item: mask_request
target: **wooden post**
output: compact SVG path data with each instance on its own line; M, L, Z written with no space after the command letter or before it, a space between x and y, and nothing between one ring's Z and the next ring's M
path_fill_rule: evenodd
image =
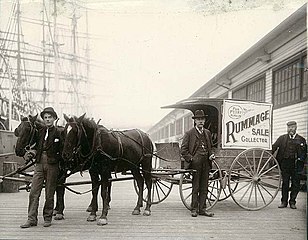
M2 184L2 188L3 192L8 193L12 193L19 192L19 182L16 182L8 180L4 180ZM17 170L18 167L17 162L3 162L3 174L4 176L7 174ZM18 174L16 174L11 177L18 177Z

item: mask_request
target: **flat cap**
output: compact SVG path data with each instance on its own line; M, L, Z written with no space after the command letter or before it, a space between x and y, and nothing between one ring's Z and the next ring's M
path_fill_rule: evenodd
M289 121L288 123L287 121L287 126L297 125L296 121Z

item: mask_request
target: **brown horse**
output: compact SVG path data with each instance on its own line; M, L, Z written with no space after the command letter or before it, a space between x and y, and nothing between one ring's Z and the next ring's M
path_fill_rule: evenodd
M134 215L139 215L143 202L144 181L148 190L146 207L144 211L144 215L149 216L151 213L150 209L151 205L151 178L153 145L148 135L139 130L129 130L121 132L110 131L103 126L99 126L92 120L86 119L85 114L74 120L63 115L67 122L64 132L66 132L64 147L62 154L63 159L67 162L72 162L80 164L88 165L100 175L101 181L101 195L103 202L103 207L102 214L96 224L103 225L107 224L108 204L108 189L111 172L121 172L130 170L137 183L139 190L137 203L132 213Z

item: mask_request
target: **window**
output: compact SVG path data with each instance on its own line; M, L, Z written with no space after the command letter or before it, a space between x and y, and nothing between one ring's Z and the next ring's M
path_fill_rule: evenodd
M160 131L160 139L164 139L165 138L164 133L164 128L162 128L158 131Z
M307 66L307 57L306 55L303 59L303 67L304 65L303 74L303 98L307 98L308 94L308 73L307 69L308 71Z
M305 72L307 65L306 61L308 57L299 57L281 67L273 72L273 103L275 107L278 107L292 104L301 100L304 98L307 98L307 72Z
M233 92L233 95L232 93L233 98L238 99L248 100L264 102L265 100L265 77L262 77L252 82Z
M168 125L164 127L164 134L165 138L168 138L169 136L169 125Z
M193 127L193 121L191 117L192 117L192 114L188 114L190 115L184 117L184 132L188 131L189 129Z
M176 135L178 135L182 134L183 128L183 118L179 118L181 119L176 120Z
M175 134L175 123L170 123L170 136L174 136Z

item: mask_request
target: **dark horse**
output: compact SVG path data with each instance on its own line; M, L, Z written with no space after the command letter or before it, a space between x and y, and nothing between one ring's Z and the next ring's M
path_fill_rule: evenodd
M16 155L22 157L29 151L33 150L34 146L34 142L39 129L44 128L44 123L37 119L37 115L33 116L29 115L28 117L22 117L21 122L14 132L15 136L18 137L16 142L15 153ZM55 217L56 220L63 220L64 202L64 198L65 188L62 184L65 182L65 178L61 178L64 169L60 167L59 184L56 189L56 206L54 210L54 215L59 214L61 215Z
M96 213L98 210L98 204L97 197L100 185L100 181L99 174L97 170L96 164L91 164L93 163L90 155L86 155L84 156L80 154L76 160L77 161L66 161L63 168L64 169L64 173L66 176L71 175L77 172L81 172L85 170L89 170L90 175L92 184L92 199L90 204L87 209L87 212L91 212L87 219L87 221L96 221ZM107 201L108 209L110 209L111 195L111 181L108 185L108 192ZM68 117L64 114L65 118L67 122L76 122L76 117ZM66 129L63 133L62 136L64 140L66 137L67 127L70 125L67 125ZM109 178L111 178L111 174L110 173ZM69 172L69 174L66 173Z
M22 117L21 122L14 132L15 136L18 137L16 145L15 150L16 155L22 157L26 154L27 151L31 151L33 148L34 140L39 129L43 128L45 126L43 122L38 119L37 116L33 116L29 115L28 117ZM68 176L67 173L67 169L63 161L60 165L60 170L58 182L59 184L56 189L56 205L54 211L54 215L56 215L55 220L63 220L63 212L65 207L64 202L65 188L64 184ZM97 202L97 197L93 197L92 200L87 209L88 212L97 211L97 204L93 206L93 203ZM92 184L93 189L97 189L96 187L99 181L98 176L93 173L92 176L93 186ZM70 175L74 173L81 170L78 167L69 169L71 171ZM88 221L95 221L95 217L89 215ZM57 127L63 130L63 127ZM60 214L59 218L57 214ZM64 137L64 134L61 135Z
M150 209L151 205L151 186L152 180L151 178L153 145L150 139L146 134L139 130L128 130L120 132L110 131L103 126L99 126L92 120L84 118L85 114L73 120L64 115L67 122L65 129L66 134L62 156L65 162L76 161L80 163L86 164L90 162L91 168L94 168L101 178L101 195L103 202L103 207L102 214L96 224L103 225L107 224L108 204L108 189L111 172L121 172L130 170L137 184L139 190L137 203L132 213L134 215L139 215L143 202L143 189L145 180L148 191L146 207L144 211L144 215L149 216L151 213Z

